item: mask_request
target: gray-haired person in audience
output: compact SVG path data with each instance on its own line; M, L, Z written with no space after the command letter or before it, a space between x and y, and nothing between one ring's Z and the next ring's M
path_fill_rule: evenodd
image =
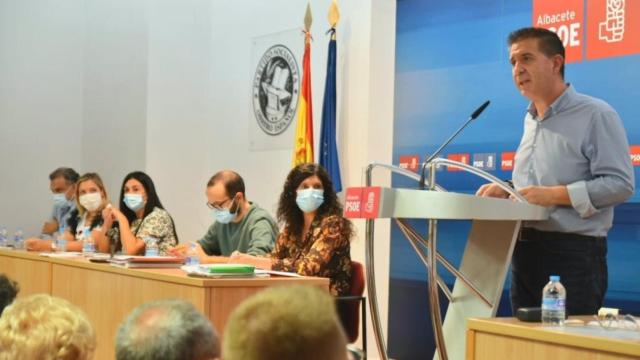
M348 360L346 339L335 310L334 299L328 291L308 286L284 286L270 288L260 292L239 305L232 313L226 326L223 344L223 355L225 360Z
M10 279L4 274L0 274L0 315L1 315L5 307L11 304L17 295L19 291L19 285L14 281Z
M120 326L116 336L116 360L123 360L161 359L166 360L195 360L216 359L220 358L220 345L216 331L208 320L189 301L177 300L160 300L140 305L131 312Z

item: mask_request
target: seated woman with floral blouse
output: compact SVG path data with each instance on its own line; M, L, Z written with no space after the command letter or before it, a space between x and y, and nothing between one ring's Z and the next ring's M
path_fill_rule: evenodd
M333 295L345 295L349 293L351 272L350 243L352 232L351 222L342 216L342 207L339 203L331 181L325 169L318 164L306 163L298 166L291 170L286 180L280 197L277 215L278 221L285 226L277 240L274 250L266 258L237 253L232 255L228 262L252 264L260 268L292 272L307 276L330 277L330 290Z
M129 174L124 178L121 190L119 210L109 206L103 210L102 215L105 220L104 226L113 230L110 237L96 243L100 252L109 252L110 246L114 246L116 251L120 250L124 253L130 255L144 255L147 241L156 241L159 255L166 255L170 247L177 245L178 240L173 221L168 212L164 209L156 192L154 184L150 177L144 172L136 171Z

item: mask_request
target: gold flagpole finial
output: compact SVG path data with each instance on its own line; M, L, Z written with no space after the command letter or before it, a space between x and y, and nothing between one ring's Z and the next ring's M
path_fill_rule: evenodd
M328 20L331 27L331 28L335 28L336 27L340 17L339 11L336 0L333 0L330 6L330 8L328 14Z
M305 30L308 34L310 31L310 30L312 23L313 20L310 5L308 2L305 14L304 21Z

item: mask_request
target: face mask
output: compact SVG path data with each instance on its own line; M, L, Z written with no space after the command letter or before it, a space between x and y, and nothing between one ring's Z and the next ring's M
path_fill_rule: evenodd
M85 194L80 196L79 198L79 202L83 207L89 211L95 211L99 209L102 204L102 197L100 193L88 193L90 194Z
M66 199L66 195L63 193L57 193L53 194L53 201L55 206L64 206L68 205L68 200Z
M125 194L123 200L125 204L130 210L134 211L134 212L139 210L145 206L144 202L141 194Z
M233 213L230 212L230 208L225 208L220 210L216 209L212 209L212 212L216 221L217 222L223 224L227 224L231 222L237 218L238 212L237 210ZM232 208L233 206L233 201L231 206Z
M299 208L305 213L312 212L316 210L323 204L324 200L324 191L321 189L306 189L302 190L298 190L297 193L296 202Z

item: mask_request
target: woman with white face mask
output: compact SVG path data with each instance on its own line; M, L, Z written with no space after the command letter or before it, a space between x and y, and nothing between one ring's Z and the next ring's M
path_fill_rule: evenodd
M292 272L307 276L330 277L330 289L333 295L345 295L349 293L351 273L350 240L352 233L352 226L350 221L342 216L342 206L339 202L328 174L322 166L312 163L306 163L293 168L287 177L279 202L277 214L278 220L284 227L279 235L274 249L267 259L243 254L235 254L230 258L229 263L249 263L261 268Z
M95 173L86 173L77 180L75 193L76 207L70 215L63 237L67 242L66 251L82 251L82 247L84 239L91 236L96 243L100 241L108 241L107 229L103 226L104 221L100 212L108 205L108 199L105 187L99 175ZM32 251L50 251L52 248L52 240L47 240L43 241L39 241L37 245L28 248Z
M78 180L76 199L77 199L77 215L72 212L69 222L69 226L65 232L65 236L68 242L67 247L67 251L82 251L82 242L89 236L93 237L95 244L108 238L108 233L109 228L104 226L105 221L101 214L102 210L109 204L107 193L103 182L98 174L94 173L87 173Z
M144 172L136 171L128 174L124 179L121 190L119 205L119 210L111 207L104 209L102 213L105 220L105 227L112 228L115 250L131 255L144 255L148 242L155 242L158 250L158 255L166 255L169 248L178 244L178 240L173 221L168 212L164 209L156 192L154 184L150 177ZM98 250L106 252L110 251L110 244L107 238L103 242L96 242Z

